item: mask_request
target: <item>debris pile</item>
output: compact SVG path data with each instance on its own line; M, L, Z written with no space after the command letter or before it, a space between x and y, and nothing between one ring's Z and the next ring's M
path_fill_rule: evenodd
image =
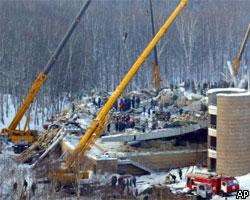
M174 89L166 88L162 90L157 94L153 91L146 90L138 91L133 91L119 98L112 108L112 116L104 134L105 135L121 134L123 132L146 132L150 130L154 130L168 128L186 126L197 123L200 121L205 121L207 117L207 104L206 99L204 96L191 93L185 91L183 87ZM44 124L45 131L40 134L36 142L16 158L18 162L33 162L44 157L60 143L65 136L70 135L74 135L80 137L83 135L91 121L97 114L108 99L108 94L96 94L71 103L71 105L61 113L56 116L53 116L49 121ZM162 148L170 148L173 146L170 147L162 146Z

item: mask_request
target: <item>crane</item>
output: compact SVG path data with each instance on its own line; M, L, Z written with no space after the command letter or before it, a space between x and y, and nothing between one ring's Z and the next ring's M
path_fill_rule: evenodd
M249 38L250 28L250 21L248 25L248 26L242 41L239 51L237 55L233 60L233 72L235 77L237 77L238 73L238 71L240 64L243 52L244 52L248 38Z
M54 178L60 182L75 181L74 171L74 167L82 161L85 154L91 147L96 140L102 133L105 128L108 118L108 114L110 110L113 106L116 101L125 89L128 84L154 48L158 42L163 36L184 7L187 4L188 0L181 0L176 8L165 22L158 32L150 42L148 45L132 66L128 72L112 94L109 98L96 117L91 123L86 131L80 140L73 152L68 152L64 163L55 171L49 173L49 178ZM83 179L88 177L88 173L85 171L78 171L78 177Z
M156 91L158 91L160 89L161 85L160 69L158 59L158 52L156 46L154 48L154 62L152 64L152 72L153 86ZM150 11L150 15L152 28L152 36L156 35L155 34L154 17L153 11L152 0L149 0Z
M81 8L79 12L68 29L64 36L58 45L56 49L50 58L44 69L38 76L33 83L28 93L23 102L12 121L8 127L9 128L2 129L1 132L3 133L7 133L9 137L12 141L14 143L18 143L22 141L23 139L26 143L30 143L34 140L36 133L36 131L30 130L26 130L27 125L29 121L29 117L28 116L23 130L17 130L17 127L26 112L30 107L41 87L44 83L46 80L49 73L53 67L64 47L72 34L76 27L79 23L81 18L86 11L91 1L92 0L87 0L83 6Z

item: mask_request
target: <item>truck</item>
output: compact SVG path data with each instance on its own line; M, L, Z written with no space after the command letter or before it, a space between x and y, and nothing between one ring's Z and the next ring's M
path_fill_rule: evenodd
M227 196L232 194L236 192L240 189L239 183L235 177L229 176L221 176L203 173L196 173L194 174L188 174L187 177L187 181L186 186L191 190L197 190L197 186L200 184L210 184L212 187L212 191L213 195L218 195Z

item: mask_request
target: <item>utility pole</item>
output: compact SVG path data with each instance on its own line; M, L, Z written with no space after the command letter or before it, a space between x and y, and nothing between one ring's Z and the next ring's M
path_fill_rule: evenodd
M160 84L161 80L160 75L160 69L158 61L158 57L157 48L155 45L154 50L154 62L152 64L152 75L153 85L156 90L159 90L161 85ZM150 10L150 14L152 29L152 34L153 38L155 36L155 32L154 17L153 13L152 0L149 0Z

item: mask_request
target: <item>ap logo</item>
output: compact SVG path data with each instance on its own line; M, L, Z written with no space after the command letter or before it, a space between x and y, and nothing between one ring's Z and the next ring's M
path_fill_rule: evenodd
M246 197L249 197L249 191L247 190L239 190L238 192L237 190L236 199L250 199Z

